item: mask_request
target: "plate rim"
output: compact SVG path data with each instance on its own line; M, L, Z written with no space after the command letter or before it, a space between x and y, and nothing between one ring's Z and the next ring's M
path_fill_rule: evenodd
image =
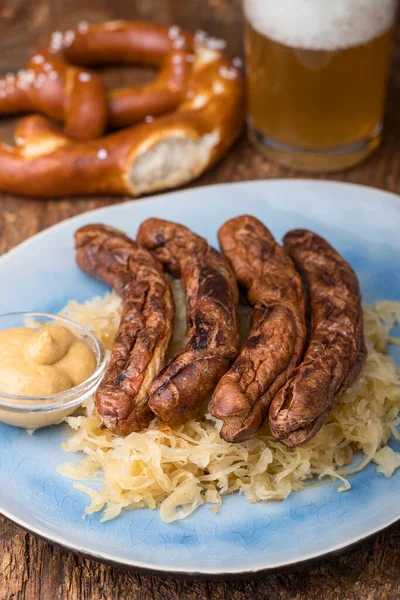
M199 193L204 190L216 189L222 187L228 188L235 187L262 186L269 183L278 184L284 183L285 185L296 186L316 185L317 187L334 186L345 188L356 188L381 195L383 199L391 204L397 202L400 213L400 194L372 186L350 182L325 179L289 178L266 178L234 182L223 182L206 185L200 185L193 187L169 191L139 198L132 198L104 206L81 212L77 214L57 222L25 239L21 242L4 253L0 255L0 261L6 260L16 252L20 251L34 239L40 238L53 229L62 228L65 224L79 220L82 216L91 214L96 215L115 207L124 206L140 205L152 202L156 202L165 200L172 196L183 196L192 193ZM60 199L54 199L50 202L60 202ZM365 202L371 202L374 200L366 198Z
M120 568L167 578L213 580L231 580L259 578L269 574L298 570L304 567L310 566L330 557L339 556L381 533L400 523L400 516L387 524L378 527L365 534L361 534L352 540L342 545L338 545L323 553L311 553L303 559L256 569L249 569L241 571L236 570L232 571L202 570L194 571L190 569L175 571L170 568L157 568L147 563L127 560L122 562L103 552L96 554L84 547L78 547L49 534L42 532L40 528L27 525L22 519L9 516L8 512L2 508L0 498L0 515L17 525L27 532L34 535L47 542L69 551L86 559Z
M196 570L185 568L176 571L166 565L158 568L150 563L130 559L118 560L112 555L102 551L95 553L92 549L69 542L67 534L60 536L42 527L30 524L27 520L17 517L4 507L0 495L0 514L25 530L47 541L86 558L116 566L166 577L207 579L233 579L255 577L274 572L297 569L328 557L340 554L400 522L400 515L383 524L372 528L343 543L337 544L325 552L313 551L307 553L299 560L292 560L287 563L280 561L269 566L252 569L226 571L222 572L214 567ZM79 219L84 215L99 215L115 207L127 207L139 204L168 201L169 198L179 196L179 201L193 193L197 194L206 193L209 189L239 187L262 187L271 183L293 186L313 186L321 188L334 186L340 188L358 188L362 191L378 195L386 202L400 211L400 196L393 192L370 186L349 182L335 181L327 179L272 178L237 182L219 183L171 191L139 199L132 199L81 212L76 215L62 220L27 238L19 244L0 256L0 262L6 261L16 253L23 250L34 240L46 235L50 230L62 228ZM366 198L364 202L374 202L373 198Z

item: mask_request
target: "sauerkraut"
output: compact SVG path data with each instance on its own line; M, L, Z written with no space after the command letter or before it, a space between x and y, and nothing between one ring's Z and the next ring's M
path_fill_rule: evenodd
M89 495L91 501L85 513L103 511L102 522L114 518L124 509L159 508L161 520L169 522L186 517L202 504L209 503L217 513L224 495L238 491L250 502L281 500L317 480L338 481L338 492L350 489L349 476L373 461L378 465L377 470L389 478L400 465L400 455L386 445L391 435L399 439L400 371L392 357L386 354L389 343L398 343L398 339L391 337L391 329L400 319L400 302L381 302L364 308L366 335L369 355L365 368L355 384L338 399L330 417L316 437L303 447L290 449L275 441L266 425L255 438L240 444L227 443L219 437L220 422L206 413L179 427L171 428L153 421L147 430L120 438L100 428L100 421L93 413L93 402L89 400L82 414L65 419L73 432L62 446L66 452L83 453L85 457L76 464L65 463L58 468L59 473L71 479L93 483L75 483L74 487ZM106 294L105 298L96 298L83 304L71 301L62 313L87 326L109 350L117 329L122 308L120 299L115 294ZM176 316L172 353L184 345L186 338L185 300L180 283L173 282ZM242 339L248 330L250 309L241 305L240 314Z

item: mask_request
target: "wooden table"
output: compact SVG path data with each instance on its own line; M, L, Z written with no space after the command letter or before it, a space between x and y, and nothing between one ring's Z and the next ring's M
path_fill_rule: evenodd
M344 555L291 574L271 575L258 581L217 583L169 580L106 566L75 556L29 534L0 516L0 600L101 600L198 600L254 600L261 599L278 600L339 599L398 600L400 596L400 525L395 526ZM46 36L51 30L68 28L81 19L96 21L119 18L146 19L166 24L178 24L188 28L202 28L217 36L228 39L231 56L242 55L242 20L239 0L88 0L27 0L30 7L37 5L38 24L42 20L41 35ZM3 194L0 199L0 254L5 252L26 238L51 225L78 213L121 201L113 198L76 199L47 202L31 199L20 199ZM368 162L346 173L341 173L331 178L374 186L400 193L400 40L398 31L394 55L394 65L390 85L385 138L381 148ZM267 162L243 136L226 158L193 185L279 177L290 177L296 175ZM33 35L22 35L23 28L33 25L30 18L24 23L21 13L21 44L13 58L22 61L30 54ZM112 85L128 80L133 73L106 71L105 75ZM2 138L10 136L12 124L4 121L0 126ZM4 53L0 55L0 71L7 59ZM134 76L142 80L150 75L145 71Z

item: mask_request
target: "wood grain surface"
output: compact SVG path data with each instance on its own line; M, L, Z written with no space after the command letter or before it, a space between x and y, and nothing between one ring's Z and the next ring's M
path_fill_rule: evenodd
M337 600L400 600L400 523L344 555L329 559L297 572L271 575L257 581L235 582L206 582L180 581L139 574L85 560L34 537L0 516L0 600L235 600ZM231 56L242 56L242 19L239 0L92 0L0 0L0 73L22 66L34 46L52 30L69 28L81 19L96 21L119 18L126 19L146 19L166 24L178 24L188 28L201 28L227 40ZM15 198L5 194L0 197L0 255L26 238L51 225L78 213L117 202L122 199L104 198L45 201ZM335 175L330 178L373 186L400 193L400 32L398 28L395 42L394 61L390 84L384 141L380 149L370 160L350 171ZM297 176L266 161L251 145L244 135L228 156L193 185L267 178ZM149 71L103 70L108 83L114 85L152 77ZM13 122L0 121L0 137L6 140L12 131ZM13 31L17 31L18 44L8 39ZM8 26L4 17L9 17L13 10L12 27ZM2 40L15 46L4 46Z

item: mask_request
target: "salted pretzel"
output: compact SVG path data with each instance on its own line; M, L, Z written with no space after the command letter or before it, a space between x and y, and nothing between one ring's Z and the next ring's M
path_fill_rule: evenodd
M0 189L12 193L42 196L57 196L95 194L121 194L138 195L186 183L199 175L222 156L241 131L244 118L244 96L242 76L221 51L197 42L192 36L176 27L166 28L144 23L114 22L82 27L64 34L55 33L49 46L32 57L28 69L0 81L0 115L34 110L65 122L65 133L48 120L39 116L25 117L15 130L15 148L0 143ZM161 65L161 72L152 84L116 89L107 96L96 74L73 65L97 65L117 62ZM129 122L137 125L99 138L106 125L112 128L126 126Z
M76 139L90 139L102 135L107 123L110 128L121 128L141 120L147 115L158 115L173 109L183 100L187 87L186 83L193 57L193 36L175 27L162 27L148 23L115 21L106 23L89 25L81 23L76 30L53 33L49 45L36 52L29 61L26 69L19 71L16 76L10 74L0 80L0 114L17 114L22 112L35 111L65 123L65 131L67 135ZM154 65L159 67L160 71L155 81L149 84L119 88L108 94L99 77L85 67L114 63Z

